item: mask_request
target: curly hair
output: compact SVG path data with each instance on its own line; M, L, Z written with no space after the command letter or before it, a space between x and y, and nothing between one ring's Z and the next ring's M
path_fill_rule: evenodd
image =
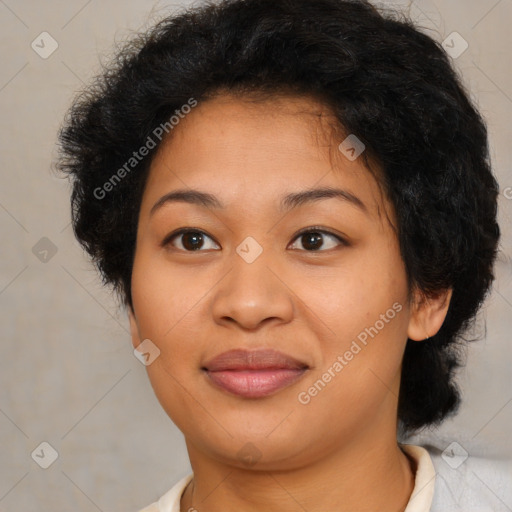
M320 98L347 132L357 135L382 170L381 185L396 212L399 243L410 287L416 287L427 297L451 288L453 293L445 321L438 333L426 342L407 341L402 368L397 418L404 433L439 423L458 408L460 397L453 373L461 363L462 334L470 325L489 291L500 232L496 219L498 186L490 166L486 124L468 96L441 45L420 31L406 16L390 11L380 11L365 0L226 0L188 9L166 18L126 43L112 61L74 101L59 132L59 156L57 168L72 179L72 218L74 233L100 271L103 280L133 309L130 287L139 210L148 172L155 150L135 162L132 158L150 138L157 148L161 141L154 142L155 127L162 126L170 133L168 119L193 99L200 102L223 90L244 95L256 93L266 97L285 92ZM118 181L111 180L117 169Z

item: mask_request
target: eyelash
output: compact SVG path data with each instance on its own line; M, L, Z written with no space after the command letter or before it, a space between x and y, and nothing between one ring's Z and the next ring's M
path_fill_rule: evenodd
M304 228L294 235L292 242L294 242L303 235L309 233L316 233L330 236L338 240L341 246L349 246L348 242L341 236L317 226L311 226L313 227ZM197 233L205 235L219 245L214 239L201 229L189 227L185 227L177 230L165 237L161 244L162 247L168 247L171 243L173 239L187 233ZM195 251L191 251L185 249L173 248L179 251L191 253L196 252L206 252L200 248ZM317 250L310 250L304 249L304 251L312 253L325 252L331 249L323 250L321 248Z

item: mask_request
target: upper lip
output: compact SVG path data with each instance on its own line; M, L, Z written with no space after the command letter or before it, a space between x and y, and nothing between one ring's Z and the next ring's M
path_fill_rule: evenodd
M293 357L278 351L271 349L245 350L246 349L235 349L220 354L213 358L203 365L203 369L210 371L239 370L279 369L302 369L309 368L307 364Z

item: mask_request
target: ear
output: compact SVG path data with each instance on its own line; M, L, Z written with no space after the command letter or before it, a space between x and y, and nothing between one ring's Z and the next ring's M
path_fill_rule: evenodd
M135 349L141 342L140 336L138 328L133 310L129 307L128 306L128 310L130 329L132 341L132 344L134 348Z
M438 292L435 296L426 297L423 293L417 290L414 292L414 296L408 328L408 337L412 340L419 341L424 340L433 336L439 331L445 319L449 306L453 291L451 288L446 290Z

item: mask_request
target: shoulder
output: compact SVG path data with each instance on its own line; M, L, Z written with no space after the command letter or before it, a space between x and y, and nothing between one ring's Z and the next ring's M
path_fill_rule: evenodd
M435 472L435 483L430 512L478 512L482 511L505 512L511 512L509 506L512 502L511 496L512 492L510 474L509 462L481 457L468 453L459 443L452 442L444 449L428 444L422 446L428 452Z
M150 505L138 511L141 512L159 512L158 502L155 502Z
M182 494L190 481L193 477L192 473L179 480L171 489L169 489L165 494L161 496L159 500L138 511L139 512L180 512L180 503Z

